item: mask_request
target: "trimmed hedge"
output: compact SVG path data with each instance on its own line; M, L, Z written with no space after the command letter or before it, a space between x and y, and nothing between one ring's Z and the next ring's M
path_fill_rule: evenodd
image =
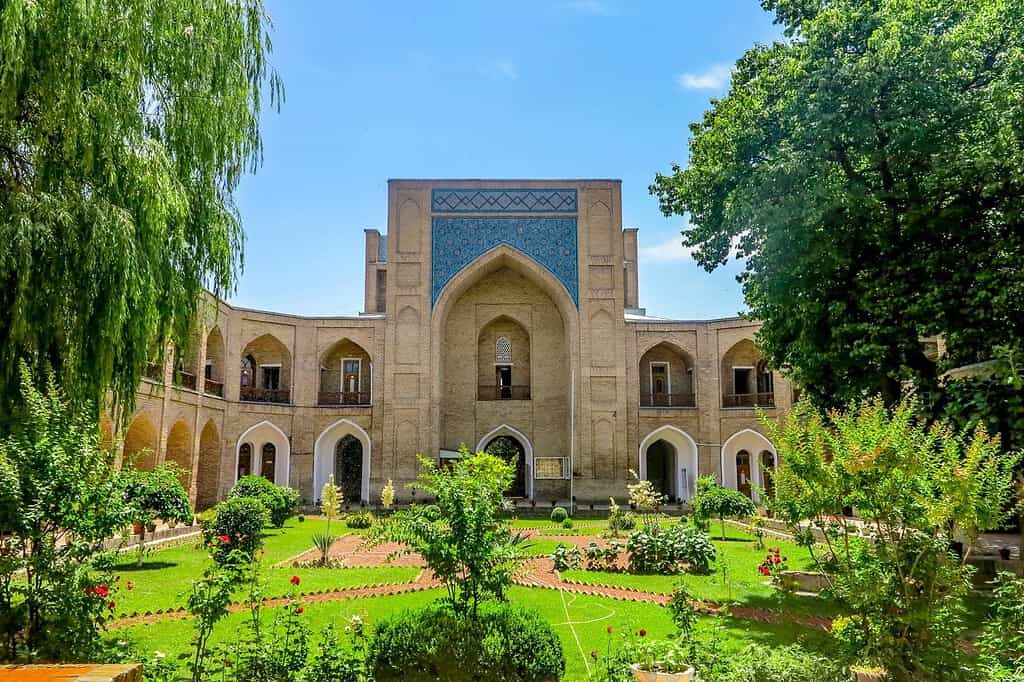
M481 680L501 680L505 682L546 682L560 679L565 670L565 661L559 638L550 625L536 612L505 603L487 603L480 606L477 620L457 615L445 605L438 603L422 609L402 612L378 624L370 643L367 662L376 682L432 682L439 679L454 682L473 682Z
M201 522L204 537L207 543L214 547L213 556L216 561L221 562L229 555L232 550L238 550L251 558L262 545L262 531L268 520L269 516L262 500L252 497L231 497L214 506L212 518L204 518ZM222 540L226 536L227 542Z

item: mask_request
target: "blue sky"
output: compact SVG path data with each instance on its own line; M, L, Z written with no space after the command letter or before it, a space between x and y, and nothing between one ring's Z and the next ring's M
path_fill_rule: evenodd
M655 173L687 159L688 124L707 108L709 98L725 91L730 66L752 43L770 41L779 33L755 0L648 2L640 0L543 0L506 3L267 0L275 24L273 62L284 80L287 98L280 112L264 114L264 164L256 176L245 178L237 195L247 236L244 274L232 302L243 306L308 315L351 314L362 309L363 228L386 229L387 178L617 178L623 180L623 224L640 230L640 298L649 313L687 319L735 315L743 306L734 263L709 275L696 265L679 244L680 218L665 219L647 189Z

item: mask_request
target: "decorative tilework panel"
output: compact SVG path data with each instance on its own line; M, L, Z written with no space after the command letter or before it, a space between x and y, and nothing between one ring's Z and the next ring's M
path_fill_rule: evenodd
M578 305L577 240L577 221L575 217L542 218L480 217L434 217L432 221L432 304L436 302L447 283L459 272L479 257L499 245L505 244L520 251L546 269L566 287L574 303Z
M457 213L533 212L540 213L576 213L578 208L576 189L470 189L433 189L432 194L432 212Z

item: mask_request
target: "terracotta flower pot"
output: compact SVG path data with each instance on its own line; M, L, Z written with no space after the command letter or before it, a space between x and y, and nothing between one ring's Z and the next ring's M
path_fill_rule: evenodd
M685 671L676 673L668 673L642 670L638 664L632 664L631 669L637 682L693 682L696 678L695 670L691 667Z
M132 526L132 530L133 534L137 535L141 534L142 530L142 524L138 523L133 523Z

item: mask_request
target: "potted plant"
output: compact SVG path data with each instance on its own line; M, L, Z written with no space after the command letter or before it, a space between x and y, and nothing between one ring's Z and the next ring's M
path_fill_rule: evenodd
M636 662L631 665L631 670L637 682L690 682L696 679L694 668L688 662L688 648L679 640L642 640L636 646L634 654Z

